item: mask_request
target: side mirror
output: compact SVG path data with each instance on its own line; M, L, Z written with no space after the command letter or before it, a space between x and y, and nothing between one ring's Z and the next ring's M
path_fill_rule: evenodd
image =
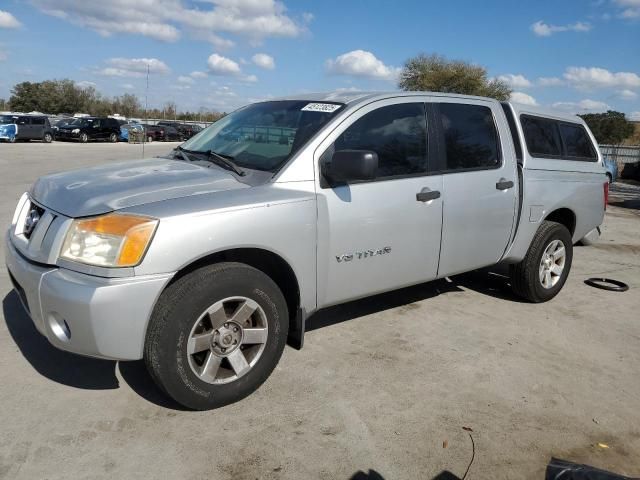
M371 180L376 178L378 167L378 154L372 151L362 150L338 150L332 155L331 162L325 166L324 174L331 182L338 183L346 183L350 181L363 180Z

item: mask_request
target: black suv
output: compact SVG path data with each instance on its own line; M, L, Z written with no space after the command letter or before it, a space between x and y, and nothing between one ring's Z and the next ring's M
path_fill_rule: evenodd
M166 126L175 128L178 132L180 137L180 141L186 140L190 138L201 131L202 131L202 127L198 125L167 121L162 121L157 124L159 126Z
M118 142L120 134L120 125L117 119L102 117L82 117L77 118L65 125L60 126L56 133L56 140L73 140L85 143L92 140L107 141L114 143Z
M53 131L47 117L40 115L29 115L8 114L4 115L0 115L0 124L5 125L15 124L17 126L15 136L11 137L11 141L20 140L28 141L33 140L40 140L46 143L50 143L53 139Z

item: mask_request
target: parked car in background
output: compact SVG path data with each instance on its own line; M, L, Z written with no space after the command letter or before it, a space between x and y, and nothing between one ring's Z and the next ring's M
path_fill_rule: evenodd
M56 136L59 128L73 121L75 119L72 117L62 117L59 116L55 117L50 117L49 119L55 139Z
M143 138L144 127L140 124L134 123L130 123L128 124L123 124L120 128L120 133L119 140L122 141L128 142L131 136L131 132L140 133L140 138L136 141L141 141Z
M54 138L53 131L47 117L43 115L28 115L11 114L0 116L0 124L8 126L3 128L4 132L0 137L6 137L9 142L18 141L24 141L39 140L49 144ZM9 125L14 125L10 128Z
M178 132L180 136L180 140L186 140L190 138L201 131L203 130L199 125L182 123L173 121L162 121L157 123L160 126L169 126L175 128Z
M10 115L0 115L0 141L6 141L11 143L15 143L18 128L16 122L17 117Z
M117 142L120 136L120 125L116 119L104 117L83 117L73 119L73 121L59 127L56 135L56 139L61 140L72 140L84 143L91 141L108 141L113 143Z
M164 129L164 134L163 141L184 141L184 136L175 128L171 126L165 126Z
M618 169L617 162L609 158L605 157L604 156L603 160L606 171L606 174L610 184L617 180L618 173Z
M163 141L165 133L164 127L156 125L145 124L141 124L144 129L146 140L147 142L158 141Z

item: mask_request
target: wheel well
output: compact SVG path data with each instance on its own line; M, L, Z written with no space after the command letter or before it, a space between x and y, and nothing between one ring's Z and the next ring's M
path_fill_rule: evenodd
M270 251L257 248L238 248L215 253L204 257L184 267L176 273L171 283L193 271L203 266L223 262L237 262L246 264L261 271L270 277L280 289L286 300L289 313L290 325L294 326L292 322L295 318L300 304L300 291L296 276L289 264L280 256Z
M567 208L561 208L552 212L547 216L545 220L553 221L559 223L563 225L568 229L572 236L575 231L576 221L576 217L573 211Z

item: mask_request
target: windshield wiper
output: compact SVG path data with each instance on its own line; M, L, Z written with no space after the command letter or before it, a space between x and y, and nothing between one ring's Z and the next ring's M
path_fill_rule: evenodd
M240 176L245 176L247 173L239 169L235 163L233 163L233 157L225 155L224 156L211 150L202 153L206 155L209 160L222 167L235 173Z
M177 146L175 150L173 151L176 151L182 156L183 160L190 162L191 160L191 159L187 154L184 149L180 146Z
M187 161L194 161L190 156L192 154L205 156L207 160L235 173L239 176L245 176L246 172L237 167L237 166L233 161L233 157L217 153L211 150L203 151L191 150L185 149L179 145L175 150L179 152L182 157Z

